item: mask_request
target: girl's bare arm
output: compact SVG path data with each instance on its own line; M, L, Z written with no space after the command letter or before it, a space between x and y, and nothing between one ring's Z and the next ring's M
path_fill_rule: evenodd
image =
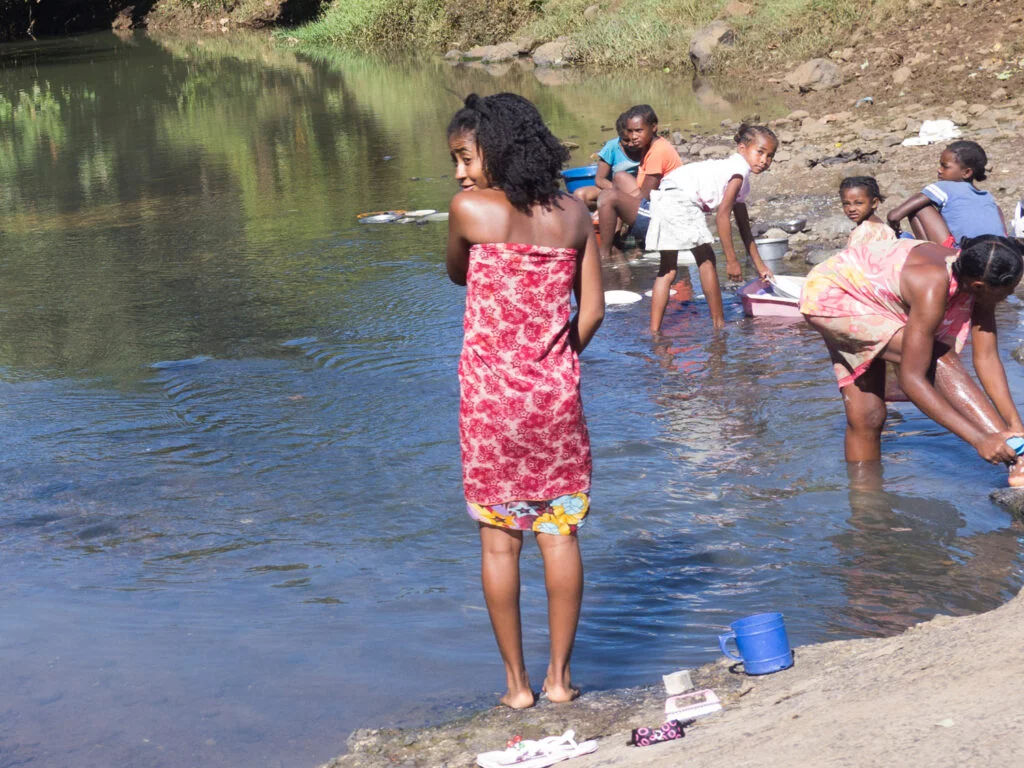
M577 353L581 353L588 345L603 321L605 309L601 269L598 248L592 225L590 225L586 241L575 279L574 287L578 308L577 315L572 319L571 334L571 341Z
M613 187L613 175L611 165L602 159L598 159L595 184L599 189L609 189Z
M446 265L448 276L455 285L465 286L467 281L470 242L465 235L466 219L472 207L466 205L466 195L471 193L460 192L453 197L450 207L448 226L448 240L446 254Z
M738 228L746 250L751 259L757 273L761 278L766 280L773 277L773 273L764 263L761 258L754 238L751 231L748 212L745 203L735 203L733 210Z
M742 279L742 268L737 258L733 242L732 233L731 218L738 194L742 186L742 177L734 176L729 181L724 191L723 198L716 212L716 225L722 248L726 261L727 276L732 280L737 281Z
M887 220L889 225L898 233L900 232L900 222L920 210L932 204L931 200L921 193L917 193L887 213Z
M937 265L905 266L901 280L901 292L910 306L907 323L902 332L900 359L899 385L914 404L927 416L973 446L986 461L1013 461L1016 455L1004 442L999 433L986 433L959 412L933 385L928 375L933 361L936 330L944 315L947 306L948 278L944 267Z
M1018 431L1024 430L1024 426L1010 392L1004 368L998 353L994 306L975 306L972 319L972 342L974 367L983 388L1010 429Z

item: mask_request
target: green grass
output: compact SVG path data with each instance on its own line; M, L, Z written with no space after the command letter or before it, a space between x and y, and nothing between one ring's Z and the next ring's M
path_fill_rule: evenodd
M311 44L327 44L366 50L416 50L438 54L454 43L462 48L527 35L543 41L570 34L580 60L586 64L608 67L689 67L688 50L691 34L720 15L727 0L477 0L475 0L335 0L317 21L283 34ZM757 68L824 55L845 43L854 30L900 23L906 14L902 0L746 0L752 11L750 15L729 19L738 34L735 47L721 50L718 65ZM601 10L589 20L584 17L586 7L597 4Z

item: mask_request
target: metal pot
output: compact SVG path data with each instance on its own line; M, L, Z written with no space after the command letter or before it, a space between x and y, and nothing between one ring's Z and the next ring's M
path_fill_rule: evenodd
M779 260L783 258L788 251L788 246L789 238L764 238L755 240L760 256L763 261Z

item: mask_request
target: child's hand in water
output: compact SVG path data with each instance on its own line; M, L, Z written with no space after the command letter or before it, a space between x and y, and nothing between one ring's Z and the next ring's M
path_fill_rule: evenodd
M1007 438L1018 435L1016 431L1008 430L984 434L973 446L983 459L991 463L1004 463L1008 464L1017 461L1017 453L1006 443Z
M737 282L742 280L742 267L738 260L727 260L726 267L728 280Z
M770 282L774 278L774 274L772 270L765 265L760 274L761 279L766 282Z

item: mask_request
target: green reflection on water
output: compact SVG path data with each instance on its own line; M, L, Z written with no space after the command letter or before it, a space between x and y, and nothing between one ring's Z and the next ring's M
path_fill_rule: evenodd
M310 332L338 332L354 324L368 328L381 319L381 302L351 303L352 289L380 277L382 260L441 259L443 224L417 231L356 226L359 211L395 208L445 208L453 190L443 129L463 94L514 90L535 101L557 134L580 143L573 162L583 163L611 134L599 130L632 102L655 104L665 127L713 126L723 118L773 110L745 94L723 94L664 73L582 75L572 71L534 71L515 64L494 68L452 66L436 61L385 61L333 51L295 52L257 36L162 37L102 35L0 48L0 304L0 363L9 375L80 375L131 381L152 361L194 356L270 353L282 339Z

